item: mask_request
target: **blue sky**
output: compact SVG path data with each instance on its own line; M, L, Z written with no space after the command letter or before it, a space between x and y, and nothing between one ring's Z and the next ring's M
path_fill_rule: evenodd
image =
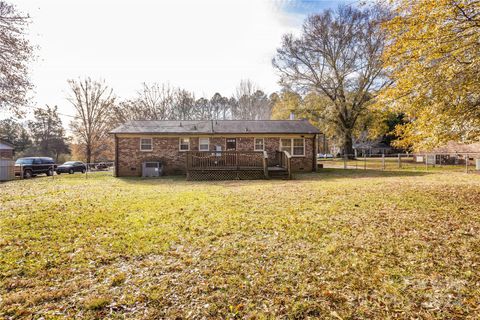
M32 100L36 106L57 105L61 113L72 114L73 110L66 100L69 90L66 79L76 79L88 76L97 79L104 79L121 99L132 97L144 82L168 83L195 92L196 97L211 96L216 92L228 96L232 95L241 79L250 79L268 93L279 90L278 77L270 62L284 33L298 32L305 16L329 7L336 7L345 1L321 0L317 1L261 0L165 0L161 1L145 0L128 1L110 0L13 0L18 9L31 15L30 36L33 45L38 45L37 59L31 66L31 76L36 88ZM64 119L67 124L69 117Z
M346 1L334 0L297 0L295 1L283 1L283 10L290 13L299 14L305 16L314 13L319 12L325 9L338 7L339 3L340 4L350 3Z

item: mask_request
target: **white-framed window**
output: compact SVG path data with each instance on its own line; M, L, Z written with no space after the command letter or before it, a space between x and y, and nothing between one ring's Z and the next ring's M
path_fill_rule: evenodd
M209 151L209 138L199 138L199 151Z
M297 139L293 139L293 144L292 142L293 148L292 156L305 156L305 141L303 138L299 138Z
M190 139L188 138L179 138L179 151L189 151L190 149Z
M255 138L254 141L254 151L264 151L264 139L262 138Z
M153 143L152 138L141 138L140 141L140 151L152 151L153 149Z
M291 153L292 141L292 139L280 139L280 151L286 151L290 153Z
M292 139L280 139L280 151L285 151L289 152L292 156L296 156L298 157L305 156L305 139L303 138L294 138Z

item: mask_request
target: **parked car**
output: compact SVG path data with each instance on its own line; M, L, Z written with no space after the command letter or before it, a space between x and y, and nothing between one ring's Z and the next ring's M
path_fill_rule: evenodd
M35 176L39 174L45 174L48 176L52 176L57 166L52 158L44 157L27 157L25 158L20 158L16 160L15 165L15 176L21 176L27 179Z
M324 158L325 159L330 159L334 158L334 155L332 154L328 154L318 153L317 156L318 159Z
M95 165L95 169L101 171L108 170L108 164L104 162L101 162Z
M82 162L78 161L68 161L63 164L59 166L58 166L56 170L57 174L66 173L72 174L76 172L78 172L85 173L87 168L86 169L86 165Z

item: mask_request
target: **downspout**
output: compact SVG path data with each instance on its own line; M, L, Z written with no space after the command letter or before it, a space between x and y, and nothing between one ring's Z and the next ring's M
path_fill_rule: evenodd
M318 166L316 156L317 158L318 148L318 136L316 133L313 138L313 143L312 154L313 152L312 158L313 164L312 168L313 172L317 172L317 168Z
M115 177L118 177L119 159L118 156L118 138L116 134L114 134L115 152Z

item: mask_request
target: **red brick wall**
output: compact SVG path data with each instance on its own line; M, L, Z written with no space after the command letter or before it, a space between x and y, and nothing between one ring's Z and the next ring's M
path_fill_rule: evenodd
M13 159L13 150L11 149L6 150L8 149L3 149L1 150L0 151L0 158L9 159Z
M116 159L118 168L117 176L141 176L142 167L142 163L146 161L159 161L163 164L164 174L185 174L186 153L179 150L179 137L153 137L153 151L140 151L140 137L118 137L118 159ZM313 164L312 159L313 138L305 138L305 157L292 157L292 167L294 171L303 171L307 172L312 171ZM264 145L269 157L269 165L275 165L276 151L279 150L279 138L264 138ZM254 137L238 137L236 144L238 151L254 151ZM226 137L210 137L210 150L215 150L216 145L220 145L223 151L226 147ZM199 137L190 138L190 150L197 151L198 147Z

